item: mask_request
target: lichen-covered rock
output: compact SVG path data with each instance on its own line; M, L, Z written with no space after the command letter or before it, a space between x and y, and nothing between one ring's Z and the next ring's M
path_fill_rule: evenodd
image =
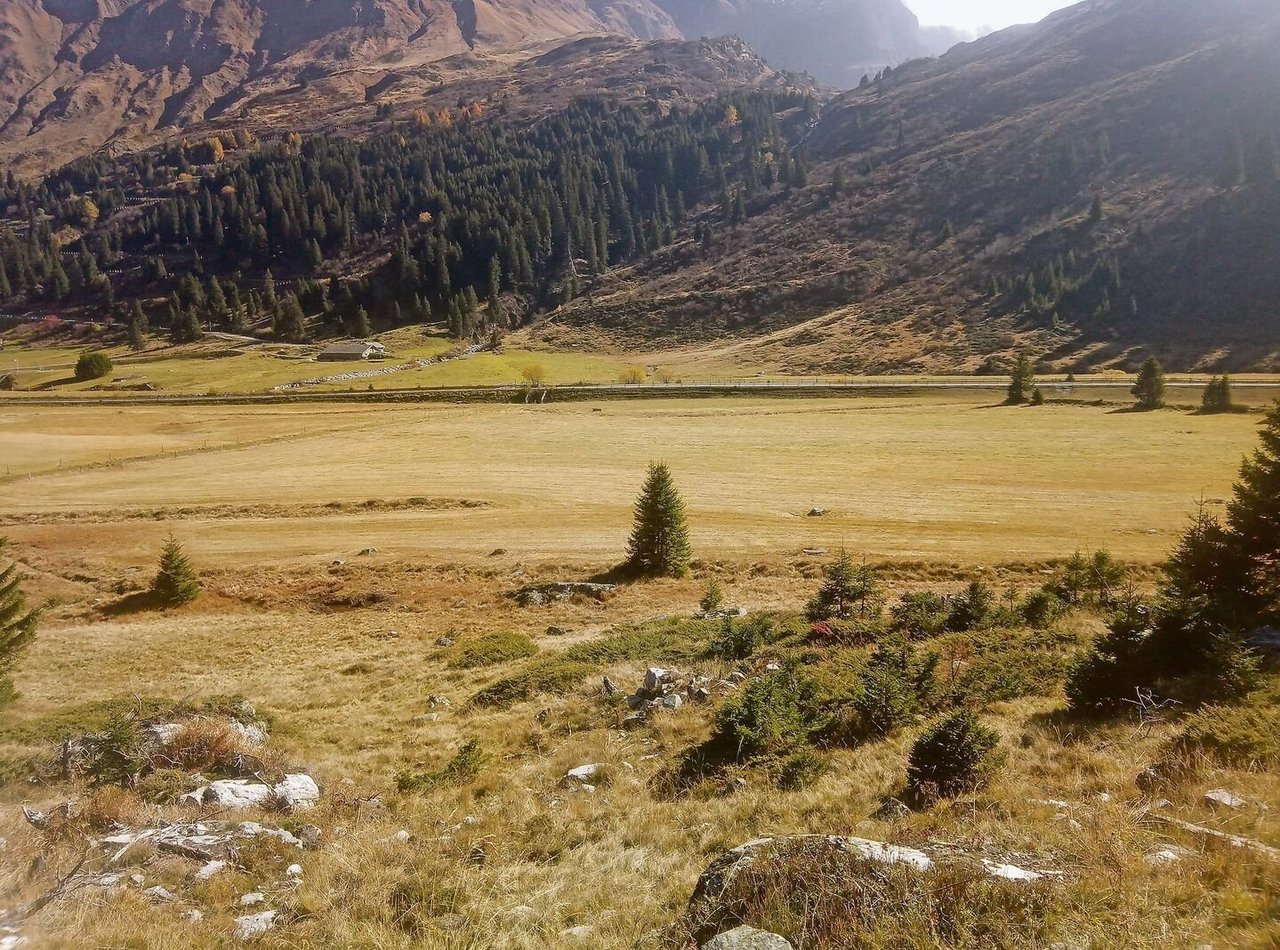
M793 950L793 945L785 938L777 934L743 925L717 935L702 945L702 950Z

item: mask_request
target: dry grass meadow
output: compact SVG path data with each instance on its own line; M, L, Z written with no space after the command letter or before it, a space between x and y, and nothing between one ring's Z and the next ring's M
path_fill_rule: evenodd
M231 945L239 895L258 889L281 917L260 946L486 948L679 946L657 933L679 919L699 872L722 851L763 834L839 832L912 845L934 841L1066 872L1045 889L997 894L1013 921L1035 906L1036 926L984 938L885 923L846 944L859 947L1265 948L1280 945L1280 866L1270 858L1171 830L1144 818L1134 777L1159 756L1179 723L1123 720L1086 727L1063 720L1057 679L1066 655L1102 628L1095 612L1072 612L1046 636L1022 630L953 659L956 670L987 661L1046 669L1045 682L1004 693L985 707L1010 757L1002 780L987 790L899 819L873 817L883 798L900 790L911 732L831 754L832 769L802 791L781 791L760 770L738 769L746 785L669 795L660 780L684 751L708 737L713 711L691 703L634 730L618 728L624 709L600 696L601 674L632 690L650 664L750 672L773 657L819 658L833 683L866 652L784 641L737 665L702 651L717 625L688 626L707 579L718 578L730 604L785 620L804 605L830 552L841 545L879 565L890 593L925 587L950 592L974 577L1026 590L1075 549L1109 548L1146 585L1200 497L1219 506L1256 434L1257 414L1127 413L1110 406L997 407L981 392L928 397L575 403L562 405L70 407L0 404L0 533L10 537L35 599L53 598L38 639L14 677L21 695L0 729L0 907L17 907L41 895L81 854L80 838L42 836L21 821L19 802L48 809L71 797L91 827L173 819L182 809L144 803L118 789L27 781L28 765L111 702L245 696L274 719L272 746L322 784L322 804L311 812L262 820L322 827L320 846L299 853L301 882L287 882L280 861L251 853L210 882L193 881L194 863L165 855L136 870L180 899L155 906L138 887L87 888L49 905L20 926L34 947L192 948ZM584 580L620 560L644 464L668 461L688 505L696 561L689 579L626 585L610 598L519 608L506 594L533 580ZM1273 771L1209 764L1165 792L1178 816L1280 846L1280 783ZM167 532L181 539L202 574L202 597L173 611L137 603ZM584 665L578 678L504 705L473 703L479 690L553 666L561 653ZM534 658L461 669L457 651L492 633L528 635L540 651ZM440 769L473 737L485 753L477 773L426 791L397 790L402 771ZM569 767L604 762L608 778L594 794L568 793L557 782ZM1249 804L1228 813L1209 811L1201 794L1227 785ZM1147 859L1175 842L1189 852L1172 864Z

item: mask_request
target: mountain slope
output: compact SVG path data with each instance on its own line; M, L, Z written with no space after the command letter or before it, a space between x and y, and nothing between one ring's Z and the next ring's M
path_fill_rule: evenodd
M330 80L325 91L339 106L359 101L391 72L417 71L430 85L503 67L550 44L586 34L608 33L643 40L740 35L757 45L775 66L811 72L837 87L855 85L863 71L936 50L939 43L898 0L598 0L256 0L6 0L0 6L0 158L21 170L44 170L106 146L116 153L150 144L157 130L184 129L200 121L243 112L252 101L319 80Z
M807 71L823 83L839 88L853 88L863 74L916 57L940 52L959 38L948 31L923 31L917 18L900 0L716 0L657 0L687 37L738 34L771 63L781 68Z
M370 84L389 68L419 66L457 56L513 50L589 32L619 32L642 39L678 37L679 31L662 10L647 0L378 0L353 4L348 0L7 0L0 8L0 156L25 166L45 167L108 144L125 147L142 142L155 128L190 125L248 97L341 71L371 74Z
M1275 183L1274 139L1280 128L1280 9L1263 0L1093 0L1057 14L1038 26L1013 29L894 72L886 80L830 101L806 143L815 163L806 187L760 189L746 199L742 224L712 213L702 221L711 238L670 249L642 266L617 273L562 317L569 325L608 327L624 342L645 334L692 343L730 336L735 359L794 369L974 369L986 356L1028 346L1063 366L1124 365L1152 350L1178 366L1280 367L1280 192ZM1238 140L1246 176L1222 182L1224 162Z

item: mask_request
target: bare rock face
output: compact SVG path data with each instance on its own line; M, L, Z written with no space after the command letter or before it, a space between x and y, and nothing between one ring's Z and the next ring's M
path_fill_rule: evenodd
M140 142L158 128L183 127L227 113L261 93L342 75L341 87L354 99L398 68L413 68L472 53L515 50L582 34L610 32L641 39L679 38L680 33L668 14L650 0L367 0L253 0L212 4L205 0L6 0L0 6L0 159L15 156L45 168L108 143L118 147Z

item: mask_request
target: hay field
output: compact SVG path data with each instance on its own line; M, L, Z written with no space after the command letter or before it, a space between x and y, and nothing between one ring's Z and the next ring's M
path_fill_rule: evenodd
M1178 724L1123 721L1064 732L1057 681L984 707L1010 754L1004 778L989 790L900 820L875 815L883 798L899 793L912 732L830 753L831 771L800 792L777 789L764 768L741 769L745 786L732 793L660 794L660 776L709 733L717 706L690 703L638 730L618 728L626 706L600 695L602 672L630 691L670 641L680 643L707 579L717 577L730 604L794 615L817 585L823 560L802 550L844 544L884 566L887 597L907 589L955 590L974 577L1027 589L1043 582L1044 559L1095 546L1148 564L1165 555L1197 497L1226 498L1239 457L1253 445L1258 417L1119 413L1100 407L994 408L971 392L930 397L797 401L750 399L525 406L7 407L0 414L0 533L11 535L34 599L57 598L14 678L21 696L0 722L0 907L37 900L82 852L79 837L36 834L15 807L25 801L48 812L72 797L89 828L170 821L191 811L85 783L29 784L27 764L86 726L107 701L127 710L137 696L181 701L240 694L274 717L273 748L322 784L322 806L303 814L240 813L269 823L323 828L320 846L279 858L250 851L208 884L193 879L194 863L165 855L126 868L178 895L176 903L152 904L137 885L84 889L21 925L34 947L143 946L173 950L231 945L242 894L261 890L280 923L257 947L630 948L678 920L699 872L723 850L767 833L842 833L916 845L931 841L1065 869L1064 883L1044 892L1043 940L1022 929L983 945L1096 947L1273 946L1278 890L1267 858L1172 835L1135 817L1134 776L1158 756ZM651 457L669 460L689 506L697 562L691 578L626 585L609 599L520 609L506 594L531 580L579 579L620 559L643 466ZM1263 771L1208 769L1168 793L1179 815L1280 845L1277 778ZM605 641L624 644L566 687L502 707L471 702L495 683ZM130 595L149 584L162 536L172 529L187 544L205 589L196 602L171 611L135 604ZM1088 610L1072 613L1050 637L1011 631L1000 683L1026 662L1060 671L1065 655L1103 627ZM742 665L757 673L772 656L813 659L835 687L861 669L866 647L815 648L802 642L765 649ZM488 633L528 635L540 655L481 668L456 668L459 650ZM485 753L477 775L427 792L397 791L397 775L443 768L473 738ZM592 795L568 793L558 783L568 768L602 762L612 778ZM937 946L894 917L857 947ZM1229 816L1207 811L1203 792L1228 785L1252 804ZM670 661L723 677L736 665L701 653ZM1152 864L1147 855L1175 841L1192 849L1180 863ZM301 882L285 880L284 864L301 863ZM718 624L696 627L701 651Z
M688 504L696 549L702 557L741 560L789 557L809 548L847 547L870 557L988 563L1064 556L1076 548L1104 546L1125 559L1150 561L1163 556L1199 497L1215 502L1227 496L1240 458L1253 442L1257 416L1202 417L1174 411L1137 414L1069 404L1029 410L993 407L984 393L948 393L938 396L800 401L751 399L518 406L11 408L0 414L4 531L50 551L63 548L116 565L148 561L160 535L172 527L208 565L304 563L349 555L369 545L408 559L477 560L502 547L514 559L551 559L604 567L621 553L634 494L649 459L670 463ZM251 505L295 506L413 498L480 501L488 507L285 516L262 519L201 510L200 506ZM148 521L121 517L137 508L160 512ZM830 509L823 519L804 516L813 506Z

